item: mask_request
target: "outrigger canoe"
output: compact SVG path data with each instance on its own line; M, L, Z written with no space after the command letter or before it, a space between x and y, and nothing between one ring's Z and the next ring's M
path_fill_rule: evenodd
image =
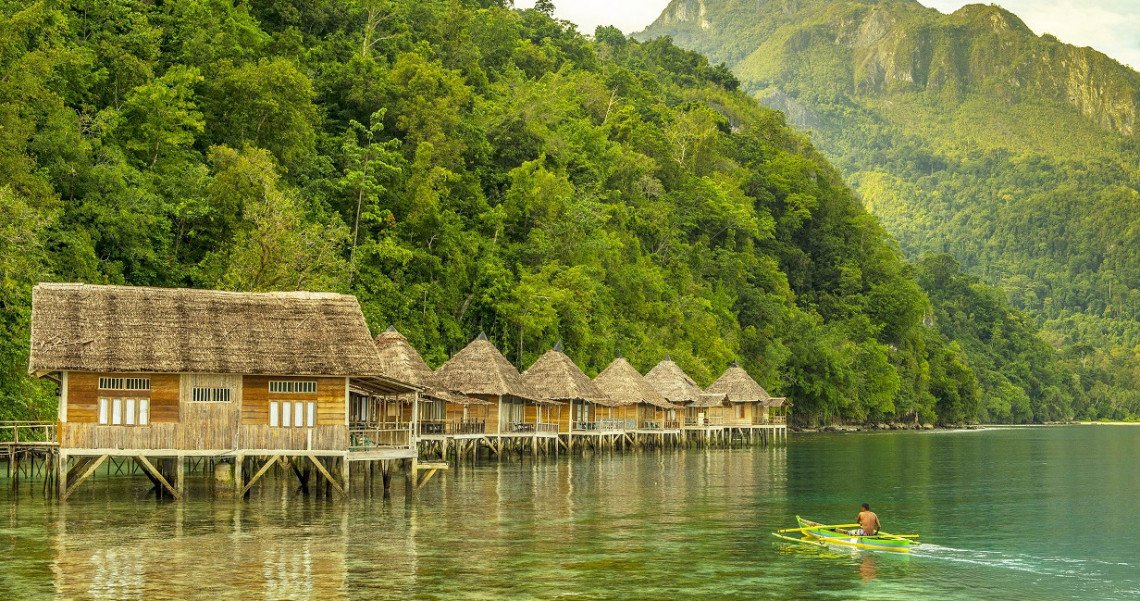
M828 525L795 516L800 527L780 530L772 534L777 537L789 541L820 546L835 545L864 549L906 553L919 544L915 539L918 534L897 535L880 531L874 535L851 535L851 529L858 528L859 524L848 524ZM797 533L800 537L790 536Z

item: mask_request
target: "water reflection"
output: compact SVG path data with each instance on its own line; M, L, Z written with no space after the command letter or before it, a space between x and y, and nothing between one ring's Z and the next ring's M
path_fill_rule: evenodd
M1120 462L1094 469L1100 489L1083 480L1077 466L1098 466L1101 448L1117 448L1123 457L1140 455L1140 437L1082 443L1062 430L985 434L1003 438L999 454L982 438L890 434L846 437L802 437L787 449L608 452L570 458L456 464L408 502L398 486L391 500L359 494L347 500L307 499L293 494L292 485L270 480L247 502L213 501L201 494L179 504L146 500L146 480L99 477L63 506L31 497L7 504L0 520L0 599L369 599L689 599L939 599L1120 598L1139 588L1129 513L1140 494L1133 464ZM911 558L780 543L770 533L791 523L796 513L827 518L846 515L872 491L884 496L869 499L898 530L918 530L931 545ZM1068 506L1085 522L1121 523L1120 538L1092 534L1082 540L1060 527L1034 531L1040 515L1024 508L1046 502ZM1028 477L1025 462L1039 456L1058 471ZM877 466L873 478L852 477L860 464ZM1034 445L1047 445L1048 455L1035 454ZM985 504L964 505L969 498L986 498ZM960 518L968 510L980 523Z
M328 508L300 507L283 515L239 504L201 504L193 505L139 506L127 515L92 514L93 507L67 505L55 516L54 555L51 566L57 598L102 600L199 598L210 592L232 597L236 590L246 599L345 599L347 572L347 520L338 528L309 528L305 521Z

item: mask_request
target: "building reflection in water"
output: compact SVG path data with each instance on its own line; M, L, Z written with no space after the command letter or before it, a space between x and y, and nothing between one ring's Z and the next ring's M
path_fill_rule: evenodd
M202 502L185 509L181 504L153 505L140 504L137 511L127 515L114 511L122 505L62 506L55 529L52 569L57 598L103 600L207 598L213 596L232 598L237 591L243 599L337 600L345 598L347 530L334 523L319 526L319 534L309 531L308 521L314 512L327 512L329 507L292 507L285 511L247 507L242 504Z
M179 503L135 502L131 490L104 490L79 501L57 506L51 547L55 597L69 599L163 599L212 598L334 600L347 598L408 598L423 596L541 597L553 590L607 591L617 569L631 586L658 588L666 584L648 576L645 565L665 565L682 571L700 554L747 549L756 525L776 518L761 511L781 513L786 501L786 455L782 449L757 452L662 451L653 449L621 454L601 453L537 461L514 458L494 463L456 464L410 502L397 492L390 501L364 495L334 500L300 498L268 481L262 492L245 502L211 500L205 496ZM742 566L754 569L744 553L738 554Z

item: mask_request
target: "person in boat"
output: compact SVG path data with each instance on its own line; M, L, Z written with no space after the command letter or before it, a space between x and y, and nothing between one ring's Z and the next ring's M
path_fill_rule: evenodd
M862 536L870 536L878 533L881 527L877 514L871 511L868 503L863 503L856 519L856 521L861 527L851 532L853 535Z

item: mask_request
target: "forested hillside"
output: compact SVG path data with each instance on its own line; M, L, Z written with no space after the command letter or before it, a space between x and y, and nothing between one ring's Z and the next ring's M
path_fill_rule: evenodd
M738 0L675 0L641 37L671 36L678 44L727 63L747 90L766 104L785 111L793 125L811 131L814 139L912 260L931 253L951 253L967 272L1002 291L1081 374L1090 414L1115 418L1140 412L1140 184L1140 74L1091 49L1070 46L1049 35L1036 36L1018 17L996 6L969 5L947 16L911 0L804 0L761 2Z
M396 324L435 366L481 330L523 368L558 340L592 374L620 353L644 371L668 352L703 385L737 358L770 390L793 398L797 420L1045 420L1069 417L1084 407L1081 383L994 292L961 274L951 260L910 266L838 174L777 112L757 105L727 70L663 40L639 43L605 27L591 40L538 10L515 11L496 1L243 2L207 0L74 2L0 3L0 388L2 417L50 417L49 387L26 378L29 288L40 280L257 290L299 289L343 291L357 295L374 330ZM934 305L919 282L936 290ZM986 363L971 359L981 345Z

